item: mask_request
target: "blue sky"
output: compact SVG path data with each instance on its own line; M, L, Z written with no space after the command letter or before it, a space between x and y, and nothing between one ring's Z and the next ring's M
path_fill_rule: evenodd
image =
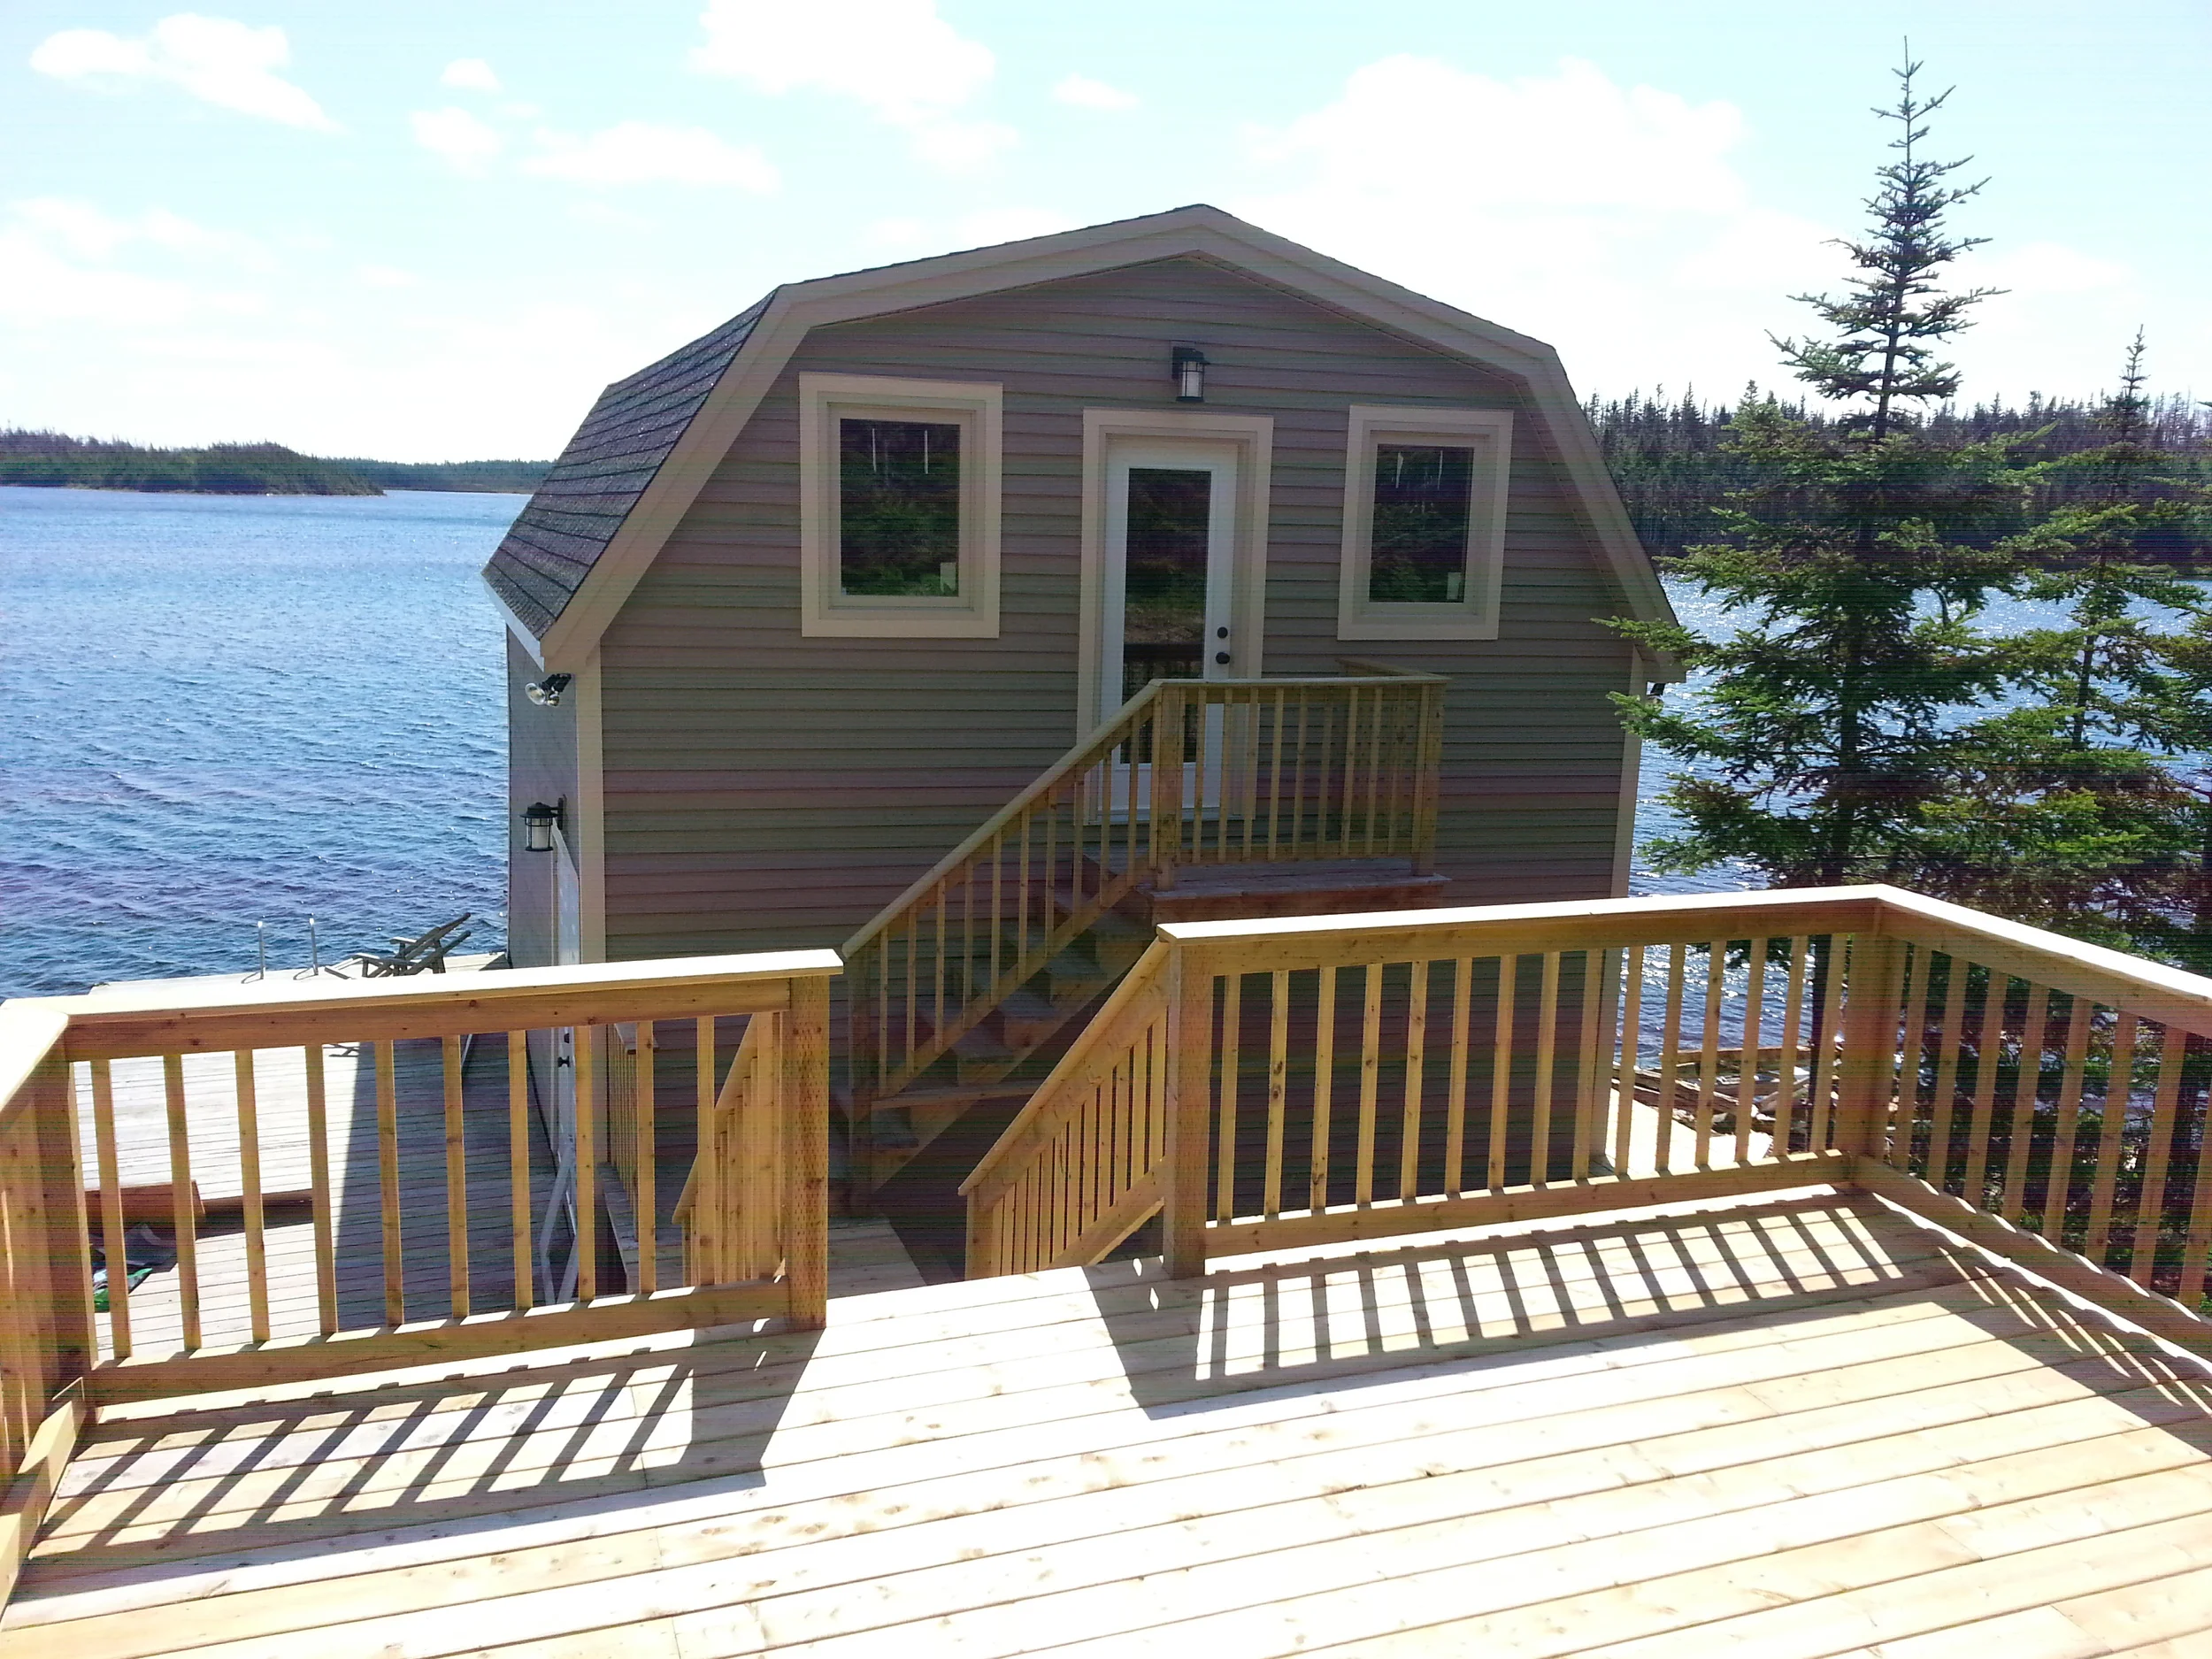
M96 0L11 0L0 12L0 422L171 443L273 438L315 451L419 459L553 454L598 388L788 280L1203 201L1557 345L1578 387L1612 394L1658 383L1718 394L1777 373L1763 334L1806 326L1787 294L1836 280L1830 236L1853 232L1886 134L1871 115L1907 32L1932 87L1958 84L1932 143L1992 180L1956 224L1990 240L1961 277L2008 288L1958 349L1970 396L2099 390L2138 322L2148 327L2155 388L2212 396L2212 10L2200 0L1862 0L1849 9L1788 0L1333 3L1126 0L1110 7L987 0L265 1L197 12Z

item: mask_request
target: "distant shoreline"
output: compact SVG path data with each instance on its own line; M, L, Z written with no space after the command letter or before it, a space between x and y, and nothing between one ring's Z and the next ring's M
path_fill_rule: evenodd
M158 449L52 433L0 429L0 485L103 490L117 493L304 496L377 495L392 489L442 493L533 494L552 463L518 460L409 463L304 455L280 444L218 444L201 449Z

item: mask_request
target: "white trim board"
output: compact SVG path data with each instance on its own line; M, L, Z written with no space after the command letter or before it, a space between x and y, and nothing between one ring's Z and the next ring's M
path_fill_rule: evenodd
M1509 375L1525 385L1555 441L1582 511L1623 594L1627 611L1640 619L1671 620L1671 609L1620 503L1582 409L1552 348L1315 252L1209 206L1194 204L1165 213L887 267L785 286L770 296L758 322L577 591L531 651L547 669L574 669L612 621L810 330L814 327L1174 257L1200 257L1439 351ZM1659 678L1678 678L1678 671L1664 664Z

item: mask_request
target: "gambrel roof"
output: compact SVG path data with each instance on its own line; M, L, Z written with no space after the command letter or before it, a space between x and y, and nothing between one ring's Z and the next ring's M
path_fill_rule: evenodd
M539 637L558 618L668 457L769 304L765 297L746 311L648 367L606 387L485 568L484 578L511 613Z
M549 670L580 667L810 329L1164 259L1197 257L1524 383L1544 416L1581 505L1635 617L1671 617L1665 595L1615 491L1587 421L1551 347L1325 257L1210 206L1201 204L1065 233L783 286L711 333L606 389L486 568L484 577L530 655Z

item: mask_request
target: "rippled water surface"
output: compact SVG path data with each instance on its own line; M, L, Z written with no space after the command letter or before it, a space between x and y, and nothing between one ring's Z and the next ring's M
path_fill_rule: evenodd
M104 980L251 969L257 920L268 922L272 960L289 970L307 961L306 916L318 918L326 958L474 911L472 949L503 944L505 744L502 623L476 575L525 498L513 495L408 494L358 498L215 498L0 488L0 995L67 992ZM1712 891L1760 885L1748 869L1657 877L1638 860L1633 892ZM1639 841L1668 826L1655 799L1672 763L1654 753L1644 765ZM2047 609L2001 601L1983 621L2001 632L2044 621ZM1684 619L1709 629L1724 620L1710 601L1678 590Z
M268 921L273 962L305 964L305 917L317 917L326 957L475 911L473 949L503 944L505 744L502 624L476 573L523 503L523 496L414 493L346 498L224 498L0 488L0 995L73 991L98 981L251 968L257 920Z

